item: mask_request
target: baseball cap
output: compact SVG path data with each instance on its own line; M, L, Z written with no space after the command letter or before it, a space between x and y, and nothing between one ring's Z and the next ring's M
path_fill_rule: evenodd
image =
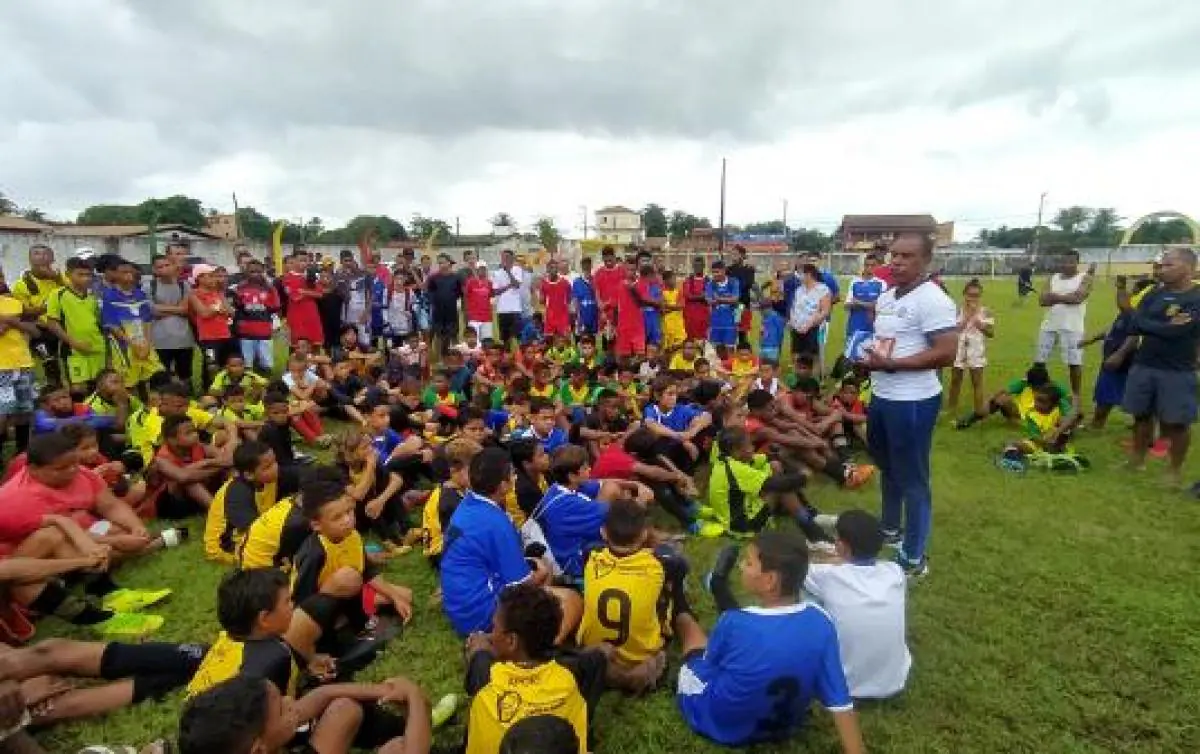
M211 274L217 271L216 267L212 265L201 263L193 266L191 272L193 278L198 278L203 275Z

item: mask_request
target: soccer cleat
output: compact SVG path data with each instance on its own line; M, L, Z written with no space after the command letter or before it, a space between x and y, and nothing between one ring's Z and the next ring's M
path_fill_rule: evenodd
M432 710L432 727L436 729L444 725L455 715L460 700L456 694L451 693L444 696L435 704Z
M161 602L172 594L172 589L150 590L139 590L122 588L105 595L102 599L102 608L117 613L135 613L145 608Z
M872 478L876 471L876 467L869 464L860 464L848 467L844 482L844 487L851 490L860 488L864 485Z
M703 538L719 538L724 534L725 530L723 526L717 522L696 520L689 524L688 529L689 534Z
M701 505L697 508L696 515L697 519L711 520L715 518L715 511L709 506L705 505Z
M898 552L894 561L900 565L909 581L916 581L922 579L928 575L929 571L928 558L923 558L918 561L911 561L902 552Z
M106 638L115 639L139 639L152 633L164 624L165 620L162 616L135 613L116 613L110 618L91 627Z

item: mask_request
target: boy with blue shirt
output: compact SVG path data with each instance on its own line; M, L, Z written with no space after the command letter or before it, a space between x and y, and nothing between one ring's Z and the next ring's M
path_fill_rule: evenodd
M593 263L591 257L584 257L581 261L581 273L572 284L572 299L574 303L576 316L576 333L583 334L597 335L599 327L599 307L592 275Z
M126 388L137 387L155 373L164 371L157 353L152 347L151 326L154 320L153 310L147 295L137 284L137 269L131 261L119 260L114 264L115 285L103 287L100 299L100 325L112 345L111 352L112 365L123 374Z
M848 313L846 325L846 341L845 358L854 361L860 360L862 344L869 341L874 331L874 304L887 287L885 283L874 276L874 269L879 261L872 255L868 255L864 258L862 277L856 277L850 282L845 307Z
M501 592L509 586L528 582L542 587L549 580L549 570L541 559L526 559L519 534L500 503L506 497L513 478L512 462L506 452L497 448L486 448L471 460L469 471L470 489L453 513L444 534L444 547L441 561L442 607L454 630L463 637L475 632L490 630ZM564 589L549 588L563 608L563 623L558 638L560 642L574 632L583 611L579 595Z
M530 439L537 440L548 454L567 444L569 440L567 431L556 424L558 411L554 403L545 398L535 397L530 400L530 426L513 432L512 436L513 440Z
M818 606L797 600L809 565L806 542L796 533L766 532L754 539L741 562L742 587L760 601L763 606L738 609L726 580L738 555L735 547L724 549L707 581L722 613L709 638L691 614L681 612L674 621L684 660L678 681L677 698L683 718L694 731L718 743L733 746L788 739L801 730L813 697L831 711L844 754L862 754L865 750L840 658L838 639L833 622Z
M712 343L733 346L737 341L737 309L739 305L740 289L739 282L727 275L725 265L722 261L718 260L712 263L712 278L705 283L705 297L711 308L709 339Z

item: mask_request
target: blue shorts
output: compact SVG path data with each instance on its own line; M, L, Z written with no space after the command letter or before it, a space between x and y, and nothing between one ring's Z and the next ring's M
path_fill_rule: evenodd
M659 345L662 341L662 336L661 319L657 311L643 311L643 316L645 335L645 343L650 344Z
M1198 412L1196 372L1189 370L1167 370L1135 364L1129 372L1122 406L1125 412L1137 418L1156 417L1161 424L1180 426L1190 425L1196 422Z
M1095 385L1093 398L1096 406L1108 407L1119 406L1123 403L1128 373L1124 371L1114 371L1103 369L1099 372Z
M732 320L728 322L718 321L710 321L710 330L709 339L712 343L733 346L737 344L737 326L736 322Z

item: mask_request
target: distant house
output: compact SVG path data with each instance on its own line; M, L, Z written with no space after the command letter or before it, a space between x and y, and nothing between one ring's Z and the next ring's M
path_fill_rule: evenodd
M52 227L47 224L29 220L18 216L10 215L0 215L0 233L25 234L46 234L52 232Z
M615 205L602 208L595 212L595 228L598 239L615 245L643 244L645 238L645 232L640 213L625 207Z
M205 225L204 232L221 239L228 240L235 240L239 238L236 218L234 214L230 213L228 214L215 214L207 217Z
M935 235L939 229L939 224L930 214L921 215L845 215L836 233L844 251L868 251L879 245L889 244L898 234L914 232Z

